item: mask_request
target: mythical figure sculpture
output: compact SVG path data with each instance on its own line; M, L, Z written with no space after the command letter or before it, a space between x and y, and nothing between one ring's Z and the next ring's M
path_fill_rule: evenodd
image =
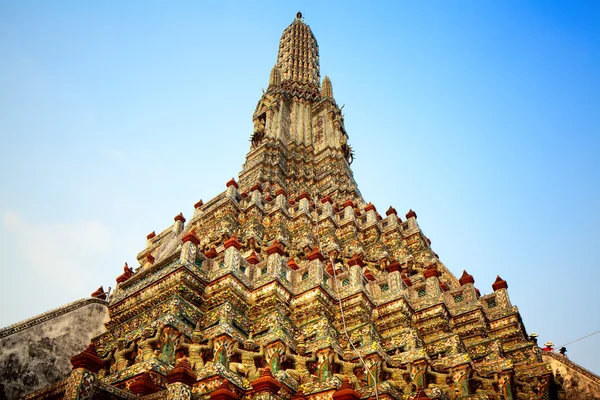
M309 372L307 364L316 362L317 360L316 354L313 353L310 357L306 355L306 347L304 343L304 339L301 337L297 346L296 349L297 354L293 354L287 346L285 355L294 361L294 369L288 368L286 372L300 384L304 383L311 380L316 377Z
M239 343L236 341L232 348L232 353L239 355L241 358L241 363L230 363L229 367L233 371L238 373L249 379L253 379L258 377L258 370L255 364L255 359L264 357L264 348L261 344L259 351L252 351L257 346L252 339L252 332L251 332L248 340L244 344L244 349L239 349Z
M388 374L388 381L398 390L404 392L409 386L410 381L406 379L407 374L408 376L408 371L397 367L393 367L386 363L382 363L382 370Z
M199 372L204 366L203 352L205 351L212 350L213 346L213 340L211 339L208 340L207 344L201 344L205 339L201 331L200 324L197 324L195 329L192 335L192 343L187 343L181 339L178 347L185 349L188 353L188 357L190 365L195 372Z
M128 346L125 345L125 341L122 337L117 340L117 348L114 352L114 363L111 367L111 373L115 373L120 371L125 368L129 365L129 360L127 356L133 352L136 345L135 341L130 342Z
M136 362L146 361L150 359L155 356L155 348L158 343L164 328L164 324L159 324L157 328L155 328L148 326L143 330L142 337L138 341L137 345L138 349L138 354L136 357Z
M359 362L354 362L346 361L340 358L336 352L334 358L334 363L340 366L341 370L341 374L334 374L338 377L343 381L346 376L352 384L354 384L359 381L359 380L355 373L355 369L359 367ZM353 356L351 351L345 351L344 356L349 359Z

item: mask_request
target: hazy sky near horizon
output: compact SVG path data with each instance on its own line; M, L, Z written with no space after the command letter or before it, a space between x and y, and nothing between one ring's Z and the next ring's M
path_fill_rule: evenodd
M591 1L470 1L326 2L202 2L118 1L0 1L0 232L1 304L0 327L11 324L88 295L100 285L113 287L125 261L136 267L136 254L144 248L147 233L166 229L181 210L189 218L198 199L207 201L225 189L225 183L241 170L252 129L251 117L275 62L280 36L300 9L320 44L321 77L330 76L337 104L344 105L345 123L357 158L352 166L362 195L382 212L392 205L402 214L413 208L418 214L418 222L446 266L458 277L466 268L482 293L489 293L497 273L508 282L511 301L519 307L527 330L560 346L600 329L600 263L594 251L600 246L600 3ZM569 358L600 374L600 333L567 346Z

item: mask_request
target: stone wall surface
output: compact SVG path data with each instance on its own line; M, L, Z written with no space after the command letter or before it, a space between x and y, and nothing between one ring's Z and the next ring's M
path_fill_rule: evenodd
M0 387L4 386L5 395L9 399L21 398L25 394L58 381L66 376L71 370L70 358L86 348L92 338L106 331L104 324L110 319L106 302L96 299L83 299L0 330Z
M567 358L558 354L548 352L543 354L543 360L551 366L557 386L559 399L572 400L600 400L600 377L572 362Z

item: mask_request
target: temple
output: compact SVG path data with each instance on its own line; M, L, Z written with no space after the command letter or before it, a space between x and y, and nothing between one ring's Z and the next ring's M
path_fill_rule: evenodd
M254 111L250 147L238 179L224 180L222 192L208 202L198 201L188 219L180 213L164 231L147 235L145 247L137 256L138 266L125 265L112 294L100 288L87 299L28 322L25 327L13 326L0 331L0 338L5 349L54 330L43 324L70 325L76 314L80 330L65 332L69 345L48 352L54 357L51 376L29 385L17 374L2 382L6 396L33 399L269 399L273 400L444 399L600 399L600 378L557 354L545 354L526 330L517 307L510 302L507 283L499 276L484 296L476 287L474 277L464 270L455 275L438 258L412 210L401 216L393 207L381 211L362 197L350 167L354 155L330 78L320 76L319 47L312 31L300 13L283 32L269 84ZM27 364L15 355L13 366Z

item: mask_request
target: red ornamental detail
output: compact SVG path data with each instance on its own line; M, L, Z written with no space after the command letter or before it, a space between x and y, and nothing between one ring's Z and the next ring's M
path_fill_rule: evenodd
M500 277L498 274L497 277L495 281L492 285L493 290L496 291L502 289L507 289L508 287L507 282L501 278Z
M345 377L343 382L339 389L333 394L333 400L359 400L360 396L351 386L347 377Z
M133 269L129 267L127 263L125 263L124 268L124 273L118 276L116 280L118 284L126 281L133 275Z
M191 386L195 383L197 378L196 375L191 368L190 364L187 358L182 358L177 362L175 367L168 372L167 373L167 379L169 384L176 383L182 383L186 385Z
M317 259L321 261L325 261L325 257L316 246L315 246L311 252L308 256L308 260L312 261Z
M98 373L104 366L104 362L98 355L95 348L94 344L90 343L88 347L82 352L74 356L70 359L73 369L80 368L90 371L94 373Z
M407 287L411 287L412 285L412 281L403 273L402 272L401 277L404 283Z
M276 394L279 390L281 388L282 384L275 379L270 371L270 367L267 367L261 372L260 377L251 382L252 387L253 387L255 392L266 392Z
M231 180L226 183L226 187L234 186L236 189L240 187L239 186L233 177Z
M251 255L247 258L247 260L250 264L255 265L259 263L260 261L257 254L253 251Z
M417 215L411 208L407 214L406 213L406 218L408 219L412 217L417 218Z
M475 288L476 295L478 298L481 297L481 293L480 293L479 289Z
M293 258L290 258L287 264L289 268L293 270L297 270L299 269L299 265L297 264Z
M284 249L281 243L277 240L275 240L266 250L268 255L276 254L283 255L284 253Z
M210 249L204 254L207 258L212 259L216 257L217 256L217 252L215 248L213 247Z
M329 195L325 196L322 200L321 198L321 203L323 204L328 203L333 204L333 201Z
M420 389L417 394L414 400L431 400L426 394L423 389Z
M396 209L391 206L390 206L386 212L386 216L388 216L392 214L396 215L397 217L397 213Z
M263 193L263 189L259 183L255 184L255 185L251 187L250 192L253 192L257 190L258 191L261 193Z
M192 242L193 244L197 245L201 242L200 241L193 228L192 230L184 236L183 235L182 242L184 243L188 242Z
M242 246L240 242L238 240L235 235L232 235L232 237L224 242L224 246L226 250L227 248L231 247L234 247L239 250L240 250Z
M266 198L265 196L265 201L269 202L272 201L272 196L269 194L267 194Z
M303 387L299 387L297 393L293 396L291 400L304 400L307 398L306 395L304 395L302 388Z
M142 395L146 395L155 393L161 390L154 382L148 372L146 372L138 378L130 385L129 389L133 394Z
M370 281L374 281L376 279L372 272L367 268L365 268L363 274L364 272L364 276Z
M467 273L466 270L463 270L463 273L459 280L460 285L463 286L470 283L470 284L474 284L474 280L473 276Z
M151 253L147 253L146 258L147 262L151 264L154 264L155 260L154 255L153 257Z
M440 288L445 292L449 290L449 289L448 285L444 282L441 282L440 284Z
M248 193L246 191L242 193L241 196L243 198L244 198L248 197Z
M376 212L376 208L372 203L368 203L368 204L365 208L365 212L367 212L371 210Z
M181 212L176 216L174 217L174 221L181 221L183 223L187 222L186 221L186 220Z
M354 208L355 206L353 201L349 199L348 201L347 199L347 201L343 203L343 207L346 208L346 207L350 207Z
M276 192L276 196L283 195L285 197L287 197L287 193L283 188L279 188Z
M298 201L298 202L302 199L306 199L310 201L310 197L307 192L303 192L297 197L296 201Z
M354 254L354 256L348 261L348 265L351 266L357 265L360 267L364 267L365 264L364 263L362 259L358 254Z
M203 205L204 204L202 199L201 199L196 203L194 204L194 208L196 209L202 207Z
M223 380L223 382L218 388L218 389L210 393L210 400L234 400L239 398L235 393L230 390L230 386L228 380Z
M155 231L152 231L151 233L147 235L147 240L149 240L155 237L156 236Z
M98 289L91 294L91 297L96 298L103 300L106 300L107 296L103 289L103 286L100 286Z
M424 270L423 274L424 274L425 279L433 277L438 277L441 275L435 266L433 264L428 267L428 268Z
M388 265L386 269L388 273L396 272L401 270L401 266L399 262L395 260L391 260L393 261Z

